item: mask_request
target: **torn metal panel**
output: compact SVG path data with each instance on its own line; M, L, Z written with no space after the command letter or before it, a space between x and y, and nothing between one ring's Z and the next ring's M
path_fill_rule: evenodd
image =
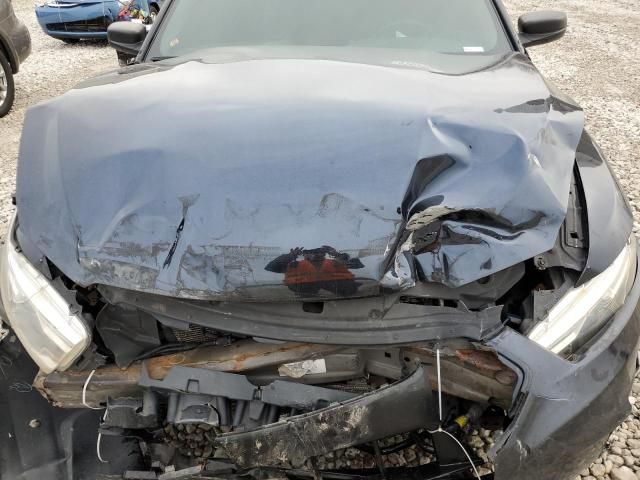
M291 417L277 423L244 433L231 433L218 436L216 441L240 467L252 467L285 463L301 465L306 459L342 448L365 443L399 433L436 425L437 417L432 400L432 393L424 370L419 368L413 374L404 380L348 401L303 415Z
M113 84L108 76L31 109L26 117L18 169L17 196L22 234L68 276L81 285L96 283L184 298L274 300L362 297L379 294L382 288L402 290L422 280L458 287L516 264L552 248L565 214L575 150L583 128L583 112L550 89L526 58L516 54L488 70L453 77L421 70L332 61L267 59L260 61L189 62L144 73L121 74ZM136 112L138 122L154 119L154 142L141 135L119 143L104 135L126 110ZM162 93L189 77L191 86L169 100ZM262 89L248 93L242 79L261 78ZM131 99L131 90L149 92ZM105 94L114 100L107 104L99 101ZM81 130L84 142L74 141Z

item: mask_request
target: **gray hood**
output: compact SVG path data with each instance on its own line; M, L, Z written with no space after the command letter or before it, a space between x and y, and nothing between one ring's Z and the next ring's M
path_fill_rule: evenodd
M524 57L514 56L490 70L453 77L420 70L318 60L257 60L214 64L192 61L171 67L153 65L108 75L29 110L25 120L18 171L19 231L68 276L82 286L95 283L180 297L210 299L336 298L378 294L382 288L403 289L423 280L453 286L464 285L551 249L566 211L576 147L583 129L583 113L569 100L559 98Z

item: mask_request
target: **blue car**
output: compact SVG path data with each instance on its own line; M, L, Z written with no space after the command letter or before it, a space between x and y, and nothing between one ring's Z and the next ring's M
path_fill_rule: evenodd
M36 16L40 25L44 32L54 38L73 44L81 39L106 39L108 25L122 18L121 11L127 7L141 10L152 18L159 12L163 0L135 0L131 2L127 0L49 0L35 7Z

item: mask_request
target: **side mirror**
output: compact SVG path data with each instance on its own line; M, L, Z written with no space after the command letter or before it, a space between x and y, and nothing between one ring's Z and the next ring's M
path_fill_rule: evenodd
M147 34L146 26L139 23L122 21L113 23L107 29L108 42L118 53L119 58L123 56L134 58L140 50Z
M567 16L564 12L554 11L540 11L536 12L527 13L519 17L518 24L519 37L522 44L525 48L554 41L564 36L567 26Z

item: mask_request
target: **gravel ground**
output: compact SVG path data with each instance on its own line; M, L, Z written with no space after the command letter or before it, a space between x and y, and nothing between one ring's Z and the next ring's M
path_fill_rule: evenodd
M585 109L588 129L608 157L634 209L636 231L640 230L640 167L636 162L640 146L640 62L638 54L640 39L640 2L636 0L506 0L507 6L514 17L527 11L548 8L560 9L569 12L569 29L566 37L561 41L532 49L531 54L534 61L546 77L579 102ZM0 120L0 233L4 231L12 210L10 198L15 186L15 169L20 135L25 109L29 106L62 93L79 81L102 71L117 67L115 52L103 43L85 43L71 47L45 36L38 27L33 10L33 0L13 0L15 11L27 24L32 34L33 53L16 78L17 91L15 108L10 115ZM611 436L606 449L595 463L575 479L640 480L640 418L638 408L634 405L632 414ZM472 437L473 446L479 452L492 442L489 435L480 432ZM630 400L640 406L640 380L636 379Z

